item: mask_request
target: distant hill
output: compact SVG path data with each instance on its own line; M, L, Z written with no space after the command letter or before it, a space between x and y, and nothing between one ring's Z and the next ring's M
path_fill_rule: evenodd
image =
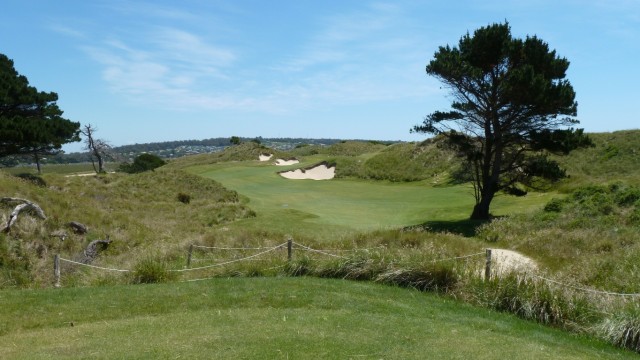
M183 140L126 145L114 147L113 151L117 158L116 162L129 161L143 153L150 153L166 159L177 158L188 155L215 153L223 150L231 145L229 137L219 137L201 140ZM253 142L275 150L285 151L306 146L323 147L346 141L344 139L280 138L241 138L240 142ZM90 161L87 152L77 152L48 157L43 160L42 164L56 164L79 163ZM0 159L1 165L10 166L29 164L32 158L8 158ZM392 143L395 141L376 142L381 143Z

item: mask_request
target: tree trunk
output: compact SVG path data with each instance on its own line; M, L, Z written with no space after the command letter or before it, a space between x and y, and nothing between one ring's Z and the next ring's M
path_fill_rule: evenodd
M97 152L96 151L96 156L98 160L98 173L104 173L103 162L102 155Z
M470 217L471 220L490 220L489 203L487 202L481 201L475 205L472 213Z
M89 264L93 262L98 255L99 251L104 249L112 242L109 238L109 236L107 236L106 240L95 240L90 243L84 251L83 258L79 261L84 264Z
M41 174L41 168L40 159L37 152L34 153L34 158L36 163L37 169L38 174Z

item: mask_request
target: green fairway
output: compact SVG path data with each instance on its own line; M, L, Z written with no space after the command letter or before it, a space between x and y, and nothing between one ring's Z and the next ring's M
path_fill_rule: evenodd
M465 186L441 186L435 187L425 182L401 183L380 182L350 179L336 179L325 181L303 180L290 180L277 175L278 171L311 165L324 159L318 157L293 167L278 167L264 163L254 162L240 162L219 164L205 167L192 168L191 171L218 181L228 188L236 191L250 199L249 206L257 212L259 217L267 218L269 222L286 221L293 216L297 222L302 220L309 224L329 225L347 229L364 230L374 230L384 228L394 228L423 223L429 221L446 221L466 219L470 213L473 206L472 188ZM504 215L515 212L525 211L543 203L550 198L551 194L534 194L522 198L498 197L493 208L495 215Z
M568 334L507 315L476 308L430 294L400 288L338 280L303 278L254 278L250 279L221 279L177 284L36 290L8 290L0 293L0 357L4 359L125 358L310 359L615 359L631 358L636 355L596 341Z

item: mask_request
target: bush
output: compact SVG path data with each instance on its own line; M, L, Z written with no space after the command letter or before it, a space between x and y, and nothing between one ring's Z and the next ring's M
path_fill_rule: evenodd
M554 198L548 203L544 206L544 211L547 212L554 212L558 213L562 211L564 201L560 199Z
M179 201L185 204L189 204L191 200L191 196L187 194L180 192L177 196L178 201Z
M135 158L132 164L122 164L119 169L123 172L130 173L138 173L147 171L151 171L166 164L164 160L157 156L152 154L141 154Z
M137 284L157 283L166 282L175 279L175 273L167 270L166 263L148 258L142 260L134 267L133 274L132 283Z
M46 187L47 185L46 181L39 176L28 173L20 173L22 174L14 175L17 177L33 184L40 187Z

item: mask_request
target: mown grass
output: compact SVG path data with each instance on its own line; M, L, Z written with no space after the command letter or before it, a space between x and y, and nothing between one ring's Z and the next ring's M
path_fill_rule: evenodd
M307 157L303 163L290 167L278 167L258 162L228 163L190 169L195 173L215 180L248 198L248 205L258 213L257 220L262 227L272 223L277 227L281 223L292 229L303 231L308 224L356 230L374 230L415 225L428 221L453 221L467 218L473 202L470 189L467 185L435 187L425 182L401 183L368 181L357 179L336 179L329 181L293 180L283 178L276 173L284 169L302 167L324 160L321 156ZM500 197L495 201L494 210L495 215L504 215L526 211L537 206L542 206L553 194L532 194L525 198Z
M307 278L253 278L249 279L222 279L197 282L153 285L37 290L8 290L0 293L0 347L3 359L85 358L109 359L116 358L187 358L318 359L353 358L418 359L426 358L461 359L529 358L534 359L624 359L634 355L589 338L576 336L521 320L511 316L476 308L436 296L398 288L365 283Z

